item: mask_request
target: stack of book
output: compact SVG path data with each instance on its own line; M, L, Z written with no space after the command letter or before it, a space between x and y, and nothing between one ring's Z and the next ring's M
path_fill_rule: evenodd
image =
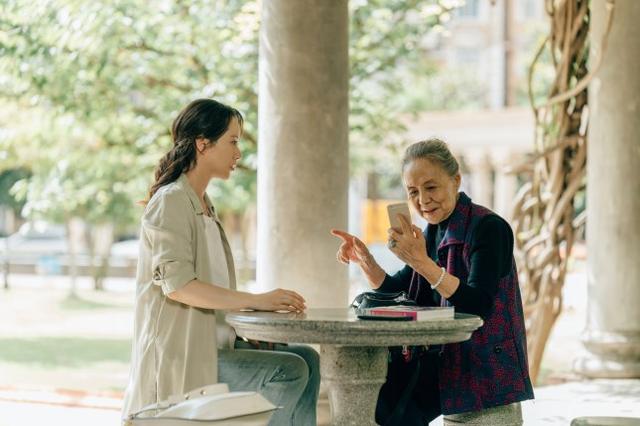
M372 308L356 309L356 314L358 318L364 319L393 320L420 321L443 319L454 319L454 307L451 306L443 307L403 306L397 305L395 306L389 306Z

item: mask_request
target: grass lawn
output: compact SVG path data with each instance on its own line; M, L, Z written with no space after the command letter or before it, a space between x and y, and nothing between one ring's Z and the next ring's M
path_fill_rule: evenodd
M107 391L121 393L126 385L130 358L133 311L133 282L130 291L106 291L96 292L90 289L90 283L81 281L76 297L70 297L68 289L53 282L52 285L16 285L0 294L0 387L25 388L29 389L48 388L83 390L95 393Z
M0 338L0 362L22 364L34 367L58 369L63 368L86 368L98 363L109 362L122 363L126 364L130 359L131 339L105 339L74 337L32 337L23 339L19 338Z

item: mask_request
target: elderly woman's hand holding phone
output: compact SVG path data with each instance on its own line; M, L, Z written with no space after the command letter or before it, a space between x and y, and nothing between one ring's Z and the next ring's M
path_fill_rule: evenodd
M392 252L401 260L415 269L419 269L420 264L429 260L427 255L426 242L421 229L411 223L408 206L406 203L389 205L389 217L391 226L388 230L388 248ZM396 213L392 207L404 205L401 209L407 211L400 213Z

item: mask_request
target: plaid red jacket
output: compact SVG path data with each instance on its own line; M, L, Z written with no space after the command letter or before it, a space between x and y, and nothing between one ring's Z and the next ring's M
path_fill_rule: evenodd
M484 320L484 325L473 334L470 340L461 343L444 345L440 358L439 379L442 414L453 414L479 410L534 398L533 390L528 371L527 349L523 310L515 263L513 259L510 274L500 280L497 293L492 310ZM437 251L439 266L444 266L449 273L457 277L462 284L466 283L470 269L470 241L475 227L483 217L494 213L483 207L472 203L470 199L465 193L461 192L455 209L450 218L447 229Z

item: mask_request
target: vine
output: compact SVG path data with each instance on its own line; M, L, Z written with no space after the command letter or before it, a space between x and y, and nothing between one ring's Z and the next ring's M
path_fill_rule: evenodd
M521 188L516 197L513 216L516 248L515 252L520 272L527 333L530 374L533 380L537 380L545 346L554 324L562 310L562 291L567 270L567 263L575 241L576 233L586 222L586 210L576 216L575 200L577 194L583 193L586 185L586 163L589 115L587 86L600 66L612 23L615 0L606 0L607 16L601 51L589 57L590 0L546 0L545 8L550 20L550 33L538 48L529 71L529 97L535 118L535 142L534 158L526 165L515 168L513 172L530 173L532 179ZM532 87L536 66L545 51L549 53L556 74L543 105L535 105Z

